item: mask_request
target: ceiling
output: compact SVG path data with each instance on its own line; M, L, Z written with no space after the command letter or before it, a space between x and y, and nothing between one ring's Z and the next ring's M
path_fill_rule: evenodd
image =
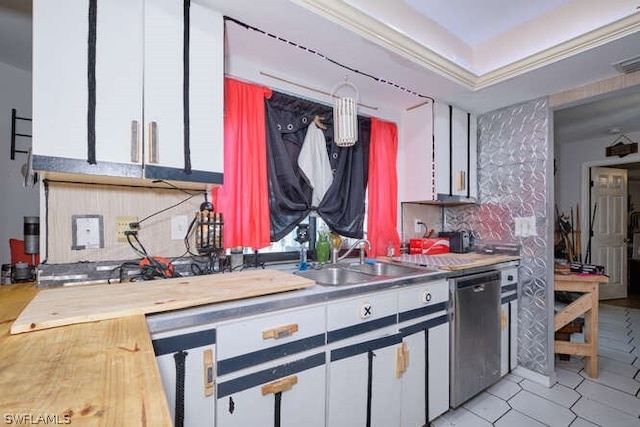
M601 0L449 0L264 0L191 0L217 9L254 29L226 21L227 73L264 83L279 90L299 93L302 87L310 88L318 99L330 101L332 88L346 78L358 87L363 113L383 117L421 103L428 97L451 103L469 111L482 113L621 75L611 64L640 55L640 0L607 0L607 7L603 9ZM572 107L555 113L556 138L572 139L606 133L616 127L628 133L640 130L640 90L631 89L588 105ZM31 69L31 2L22 0L0 0L0 61L27 70ZM264 34L256 28L281 39Z

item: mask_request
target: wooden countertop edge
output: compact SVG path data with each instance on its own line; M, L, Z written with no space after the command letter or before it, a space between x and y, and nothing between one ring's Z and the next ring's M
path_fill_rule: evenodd
M44 417L54 417L60 423L84 425L172 426L172 421L144 314L32 332L28 334L9 335L9 325L38 291L32 284L18 284L0 288L0 390L0 412L9 417L27 414L34 420Z

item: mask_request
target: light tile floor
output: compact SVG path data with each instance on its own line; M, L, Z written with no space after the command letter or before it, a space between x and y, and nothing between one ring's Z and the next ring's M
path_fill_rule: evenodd
M599 311L599 375L597 379L592 379L584 373L584 364L581 357L572 357L570 361L561 361L556 356L555 365L558 382L549 388L510 373L497 383L455 410L451 410L432 422L432 427L477 427L488 426L511 427L558 426L584 427L591 426L613 427L640 426L640 310L631 308L600 304ZM576 334L571 340L581 340L580 336Z

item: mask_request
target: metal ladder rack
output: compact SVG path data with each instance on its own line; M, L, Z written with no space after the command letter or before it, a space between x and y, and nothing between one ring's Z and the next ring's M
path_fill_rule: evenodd
M27 154L29 150L16 150L16 137L23 137L30 138L33 136L29 134L18 133L16 129L17 122L18 120L31 122L33 120L30 118L17 116L17 110L12 108L11 129L11 160L15 160L15 153L22 153Z

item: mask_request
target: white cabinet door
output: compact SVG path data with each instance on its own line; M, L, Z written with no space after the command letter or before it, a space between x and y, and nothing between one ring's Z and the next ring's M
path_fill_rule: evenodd
M517 363L518 353L518 301L519 300L515 299L510 302L511 311L510 309L510 358L509 362L510 370L516 369L518 362Z
M329 355L328 364L328 413L327 418L328 426L355 426L359 425L384 426L393 426L398 424L400 417L400 379L396 376L397 352L403 337L397 333L397 291L388 291L361 295L329 303L327 307L327 336Z
M222 172L223 159L222 146L223 124L223 20L220 14L195 3L191 4L189 15L185 15L182 1L172 0L147 0L145 7L144 78L144 109L146 132L145 177L150 178L180 179L179 171L184 170L189 160L193 172ZM157 166L174 169L170 171L156 168ZM189 53L186 63L184 53ZM182 179L189 180L188 173ZM185 25L189 29L185 35ZM185 147L188 140L189 150Z
M35 0L33 7L33 119L34 168L38 170L136 178L165 179L206 183L221 183L223 168L223 18L219 13L194 2L191 6L188 21L184 19L184 2L179 0L115 0L95 3L95 13L89 13L89 1L63 0L59 1ZM87 41L92 40L90 28L95 28L95 49ZM188 61L183 57L185 41L188 46ZM87 164L93 153L97 164ZM95 17L95 27L90 24L90 15ZM90 77L95 73L95 86ZM142 165L150 165L143 172Z
M399 291L399 329L403 337L405 357L408 362L402 376L402 386L401 427L423 426L449 409L449 358L448 283L444 281L427 283Z
M517 366L517 360L518 324L518 315L517 311L518 305L517 295L518 285L518 272L517 267L514 267L501 270L501 367L500 369L502 377Z
M58 161L57 167L81 167L87 165L89 137L89 86L88 71L92 66L89 60L89 13L88 2L35 0L33 7L33 153L38 158L71 159L71 163ZM97 2L95 33L95 153L98 164L102 162L132 163L132 122L142 120L142 22L143 0L114 0L107 2ZM89 173L99 170L99 166L87 166Z
M152 337L154 349L163 384L164 390L174 422L182 417L185 426L201 427L214 426L215 413L214 409L215 401L214 393L215 387L215 329L196 331L182 331L178 333L164 334L159 334Z
M217 415L217 426L324 426L326 370L325 342L326 313L324 304L302 308L283 310L219 323L217 330L217 372L218 376Z
M217 416L216 425L220 427L252 427L256 426L293 427L325 427L325 352L304 357L300 356L294 359L288 359L277 365L263 365L260 369L250 370L230 376L218 378Z
M500 372L501 376L505 375L509 372L510 368L509 354L510 340L510 327L509 302L501 304L501 357Z
M394 334L374 338L370 335L331 350L328 372L328 410L327 421L329 426L362 426L366 425L384 427L397 425L400 418L400 379L396 376L397 350L400 346L402 338L400 334Z
M434 103L434 121L433 125L436 178L436 192L445 197L464 198L477 198L477 120L476 116L463 111L456 107L440 103Z
M422 106L403 112L402 121L402 144L399 152L404 162L402 173L403 184L400 190L400 201L426 201L435 199L435 189L433 147L433 103L428 103Z

